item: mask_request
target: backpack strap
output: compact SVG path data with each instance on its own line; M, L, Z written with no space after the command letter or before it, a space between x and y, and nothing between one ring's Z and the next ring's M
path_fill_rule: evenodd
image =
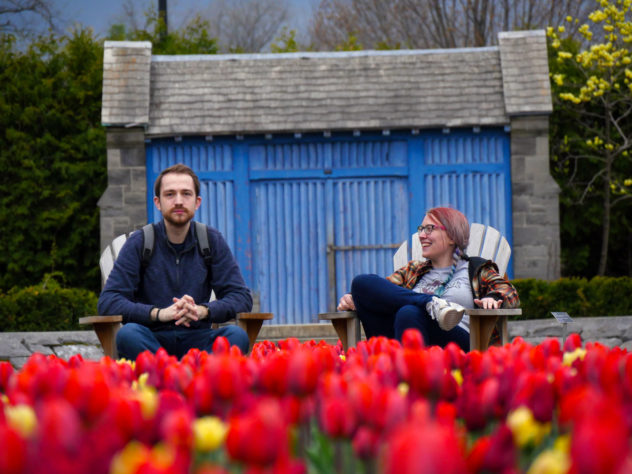
M146 225L142 227L143 235L143 241L144 243L142 257L142 268L147 267L150 262L152 256L154 245L154 227L151 223Z
M199 250L203 257L205 262L206 266L210 268L212 262L209 242L207 228L205 224L200 222L195 221L195 230L198 243Z
M153 252L155 237L154 224L148 224L142 227L143 237L142 267L147 267L151 260ZM203 257L207 267L211 267L211 254L206 225L200 222L194 222L196 235L198 243L199 250Z

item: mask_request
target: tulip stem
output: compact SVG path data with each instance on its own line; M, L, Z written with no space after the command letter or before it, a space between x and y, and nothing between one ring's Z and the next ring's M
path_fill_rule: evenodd
M344 474L344 464L343 455L342 442L339 440L334 440L334 468L336 473L340 474Z

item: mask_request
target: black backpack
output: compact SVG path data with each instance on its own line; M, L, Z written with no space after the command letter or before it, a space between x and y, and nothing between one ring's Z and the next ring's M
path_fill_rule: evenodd
M198 248L202 256L207 267L211 268L211 255L206 225L200 222L194 221L195 227L194 226L198 244ZM155 238L154 237L154 224L148 224L142 227L144 242L144 246L142 256L142 266L146 267L151 260L153 252Z

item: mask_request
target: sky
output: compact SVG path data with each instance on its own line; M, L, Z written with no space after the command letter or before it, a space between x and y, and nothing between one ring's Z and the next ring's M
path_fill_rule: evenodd
M122 6L125 0L52 0L54 7L62 19L62 27L69 27L76 22L86 26L91 26L100 37L104 37L110 26L115 23L121 22L123 11ZM168 19L170 28L178 28L199 9L207 6L209 2L204 0L167 0ZM290 14L292 18L290 27L300 29L306 29L308 20L310 16L312 7L316 0L288 0L291 7ZM145 5L149 5L149 0L137 1L142 12ZM150 0L155 2L157 8L158 0Z

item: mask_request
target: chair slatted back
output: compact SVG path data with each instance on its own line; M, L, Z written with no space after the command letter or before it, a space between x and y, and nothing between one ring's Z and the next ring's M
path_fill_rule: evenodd
M499 272L502 276L506 272L511 254L511 249L506 239L502 236L498 230L492 227L477 223L472 223L470 229L470 238L466 253L470 256L479 256L494 261L499 268ZM395 270L407 264L408 241L404 241L396 253L393 260ZM412 246L411 246L412 260L425 260L422 254L422 248L416 231L411 237Z
M127 234L122 234L115 238L110 245L107 246L102 253L99 262L101 271L102 281L102 287L104 286L110 273L122 247L127 239Z

